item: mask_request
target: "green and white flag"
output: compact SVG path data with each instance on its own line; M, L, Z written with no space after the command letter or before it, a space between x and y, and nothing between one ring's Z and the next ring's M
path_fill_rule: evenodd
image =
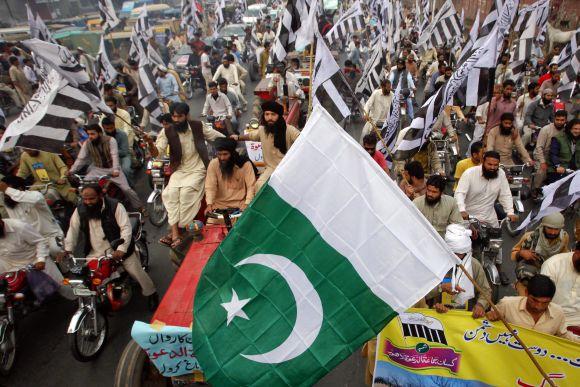
M310 386L378 333L391 319L411 306L436 286L455 262L453 253L412 203L361 146L346 133L322 107L316 106L301 135L288 152L282 162L205 266L198 286L194 303L193 348L205 374L212 386Z

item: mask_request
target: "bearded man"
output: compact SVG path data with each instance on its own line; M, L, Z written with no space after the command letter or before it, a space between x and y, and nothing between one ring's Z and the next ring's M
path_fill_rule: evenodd
M495 151L488 151L484 154L482 164L471 168L465 171L461 177L455 192L455 197L463 218L467 221L471 215L482 223L485 223L497 228L499 224L494 204L497 199L512 223L518 219L514 213L512 196L508 181L504 171L499 169L500 157L499 153ZM502 283L509 284L509 277L500 269L502 262L502 257L500 253L496 258L495 263L499 270Z
M151 312L156 309L158 302L158 295L153 281L145 271L135 253L135 247L132 235L132 227L126 210L121 203L111 198L105 197L101 187L97 184L87 184L81 191L82 202L71 216L69 228L65 240L65 252L61 254L60 259L74 251L78 246L86 257L99 257L105 255L112 248L111 243L121 238L125 241L112 252L113 259L122 261L123 266L127 272L141 287L143 295L148 298L148 305Z
M496 151L500 154L500 163L507 166L512 166L516 164L512 158L513 148L516 148L522 161L527 164L533 164L533 161L525 148L518 130L514 126L514 117L513 113L507 112L501 115L500 121L499 125L491 129L487 137L487 150Z
M535 159L539 164L539 168L534 178L534 188L536 189L535 194L540 190L546 178L546 174L548 167L548 161L550 150L550 145L553 138L562 133L566 125L568 113L564 110L557 110L554 115L554 122L544 126L540 131L536 143L536 147L533 154Z
M169 154L172 174L167 185L162 194L163 201L168 213L168 221L172 231L161 239L160 243L176 247L181 243L183 229L192 222L199 211L204 193L204 183L206 175L206 169L209 163L208 151L205 142L207 140L211 141L225 136L210 126L198 121L188 120L189 106L185 103L177 103L172 105L171 110L173 124L161 130L155 143L149 136L143 136L149 145L149 149L153 157Z
M262 125L256 130L244 135L235 135L229 136L237 141L256 141L261 142L265 169L256 183L256 192L260 189L277 167L287 152L300 134L299 130L293 126L286 124L283 115L283 106L274 101L269 101L262 104Z
M118 185L130 202L131 206L136 210L142 210L143 205L136 192L130 187L126 177L121 168L118 147L116 140L112 137L103 134L102 128L97 123L92 123L87 126L86 131L90 139L83 144L76 160L70 170L69 174L73 174L84 166L89 165L86 178L90 179L105 175L112 175L111 181Z
M215 146L217 153L217 158L210 161L205 182L206 208L206 213L217 209L238 208L244 211L254 197L254 187L256 180L256 176L255 167L247 156L241 156L236 150L236 143L233 139L225 138L220 138L215 141Z
M565 225L565 220L562 214L557 212L543 217L540 225L533 231L525 233L520 240L513 248L511 254L511 259L516 262L516 290L519 296L524 296L528 281L530 278L539 273L544 262L548 260L553 256L557 254L569 252L569 234L563 229Z
M445 178L439 175L431 175L427 181L426 186L426 193L412 201L415 205L441 236L444 237L448 225L453 224L461 224L463 220L455 198L447 195L443 194L446 184Z

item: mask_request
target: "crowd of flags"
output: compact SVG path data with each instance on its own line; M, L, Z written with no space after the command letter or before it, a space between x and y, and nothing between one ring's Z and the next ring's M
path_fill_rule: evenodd
M280 18L278 28L271 52L271 60L282 62L291 51L303 49L312 42L317 49L312 78L313 103L322 103L338 122L360 109L360 102L369 97L388 73L387 64L391 64L401 43L401 27L403 22L402 5L400 0L355 0L346 11L341 5L339 16L333 27L322 37L318 31L317 16L321 9L320 0L287 0ZM391 150L401 157L413 155L427 139L434 120L447 102L454 97L467 106L477 106L489 97L489 85L502 48L504 38L512 28L518 35L510 48L510 68L516 81L523 76L526 62L545 38L550 7L549 0L540 0L519 9L519 0L493 0L489 11L480 26L479 9L466 41L460 39L464 34L464 12L458 13L451 0L444 1L433 16L432 0L415 0L415 22L420 33L417 48L420 54L434 47L452 42L462 49L454 76L420 108L401 142L395 148L393 131L399 124L396 112L382 129ZM146 8L141 12L132 30L129 57L139 63L139 74L144 78L139 84L139 99L142 105L151 115L154 126L161 112L154 83L157 67L165 64L150 41L153 35ZM332 55L329 46L340 45L365 28L369 15L376 20L378 29L360 78L353 91ZM103 37L95 63L97 79L77 84L67 77L67 66L61 66L58 71L68 84L95 98L100 98L99 89L106 82L111 82L119 75L111 62ZM570 96L577 86L576 79L580 64L580 52L578 48L580 32L577 32L557 59L562 73L562 85L558 91L562 97ZM181 27L186 30L189 37L202 27L203 19L201 7L198 0L181 0ZM42 19L28 8L28 17L32 36L47 45L58 47ZM98 5L103 30L106 35L120 24L111 0L99 0ZM32 50L35 61L45 78L55 63L47 62L46 54ZM214 11L215 31L225 24L223 12L225 0L216 0ZM253 33L252 48L258 48L257 39ZM239 7L246 9L245 0L239 0ZM486 55L480 55L484 46Z

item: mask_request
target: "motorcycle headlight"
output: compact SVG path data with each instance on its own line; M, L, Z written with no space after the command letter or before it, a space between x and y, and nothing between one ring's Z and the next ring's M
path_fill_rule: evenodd
M497 249L497 250L501 249L502 244L502 240L496 239L491 239L489 243L489 247L493 249Z
M152 170L151 175L152 177L156 178L161 177L161 171L159 170Z

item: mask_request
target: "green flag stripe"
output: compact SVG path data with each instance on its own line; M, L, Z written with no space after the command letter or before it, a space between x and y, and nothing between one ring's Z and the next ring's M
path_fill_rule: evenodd
M291 385L311 385L379 332L396 314L391 308L371 292L347 259L327 244L307 218L280 198L270 186L266 185L206 265L199 283L195 300L193 336L194 350L209 381L215 386L249 385L264 386ZM275 270L259 265L234 266L237 262L256 254L273 254L286 257L300 267L314 287L322 300L324 318L320 332L308 351L291 360L277 364L262 364L244 358L241 354L252 355L265 353L279 346L290 334L296 322L296 305L288 284ZM233 288L241 299L251 299L243 308L250 320L235 317L226 327L226 312L220 304L230 302Z

